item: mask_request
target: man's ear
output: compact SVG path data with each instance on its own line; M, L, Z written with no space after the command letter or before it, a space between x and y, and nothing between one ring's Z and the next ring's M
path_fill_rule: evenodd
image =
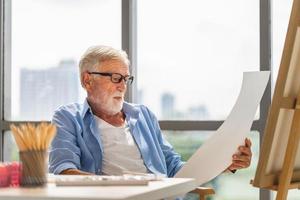
M82 74L82 81L85 89L87 89L87 90L91 88L92 80L91 81L91 76L89 76L89 74L85 72Z

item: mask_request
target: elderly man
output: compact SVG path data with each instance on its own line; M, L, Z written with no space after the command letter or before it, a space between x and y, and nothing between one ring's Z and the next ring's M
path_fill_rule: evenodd
M129 61L125 52L106 46L95 46L88 49L81 59L79 63L81 84L87 93L87 98L83 104L75 103L58 108L53 117L53 122L57 127L57 134L52 143L49 159L50 161L49 171L55 174L94 174L117 175L123 174L124 171L132 171L136 172L162 174L172 178L184 164L181 160L180 156L174 151L172 147L163 137L157 120L154 114L145 106L128 103L124 101L124 96L126 92L127 86L133 82L133 76L130 75L129 68ZM233 157L233 164L227 168L231 171L249 166L251 161L251 141L246 138L244 146L239 147L238 151Z

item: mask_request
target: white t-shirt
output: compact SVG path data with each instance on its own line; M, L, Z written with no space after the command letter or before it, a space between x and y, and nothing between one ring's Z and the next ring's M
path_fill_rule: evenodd
M102 143L103 148L102 167L102 173L106 175L122 175L124 171L131 171L136 172L147 173L147 169L144 164L143 160L135 142L130 132L130 129L127 123L125 121L125 125L121 127L116 127L108 123L95 115Z

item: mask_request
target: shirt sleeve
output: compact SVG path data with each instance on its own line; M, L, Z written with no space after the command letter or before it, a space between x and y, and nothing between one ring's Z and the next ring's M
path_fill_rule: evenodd
M177 153L175 151L172 146L163 136L157 119L153 113L147 108L147 109L151 116L153 120L154 127L156 131L157 138L159 142L161 149L163 152L166 162L167 169L167 173L168 177L172 177L180 170L184 163L184 162L181 161L181 156Z
M51 122L56 125L57 133L52 142L49 154L49 173L60 174L63 170L70 169L80 169L80 157L81 151L77 144L77 138L76 140L77 135L76 124L74 118L70 113L65 110L59 109L61 110L56 111Z

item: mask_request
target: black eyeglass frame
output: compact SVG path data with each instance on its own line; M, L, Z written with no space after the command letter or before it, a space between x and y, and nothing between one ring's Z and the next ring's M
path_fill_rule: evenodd
M88 74L92 74L104 76L110 76L111 82L116 83L120 83L123 79L126 85L128 83L130 85L131 85L134 79L134 76L129 76L131 75L124 76L121 74L117 73L101 72L87 72ZM112 77L116 75L120 77L118 79L116 82L115 79L112 79L114 78Z

